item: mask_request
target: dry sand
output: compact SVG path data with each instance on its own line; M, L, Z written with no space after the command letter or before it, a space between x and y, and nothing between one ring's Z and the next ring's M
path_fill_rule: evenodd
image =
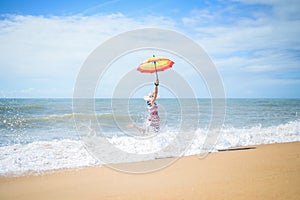
M226 151L211 154L204 159L200 159L196 156L185 157L180 159L172 165L164 169L152 173L142 174L129 174L116 171L108 167L89 167L78 170L60 170L55 172L37 176L7 177L0 177L0 200L19 199L52 199L70 199L74 200L79 199L152 199L228 199L232 200L237 199L300 199L300 142L290 143L266 145L261 145L254 149L235 151ZM150 165L154 162L161 162L161 160L143 162Z

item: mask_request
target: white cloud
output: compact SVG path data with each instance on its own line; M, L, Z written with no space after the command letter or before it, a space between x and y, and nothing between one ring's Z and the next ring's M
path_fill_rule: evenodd
M60 84L62 88L74 84L78 72L81 66L90 53L100 44L113 36L126 31L144 27L159 27L172 28L173 24L172 19L159 16L155 16L136 19L128 18L122 14L118 13L117 14L84 16L83 15L67 16L54 16L50 17L38 16L30 16L14 15L4 16L4 19L0 21L0 68L1 72L0 77L0 89L5 90L10 94L8 87L10 88L14 85L18 92L14 90L12 94L19 94L22 96L29 82L34 82L35 85L28 87L40 87L43 83L45 89L59 86ZM10 81L3 81L10 79Z
M246 66L245 69L246 71L255 72L264 72L273 71L273 69L274 67L270 65L254 65L250 66Z
M227 95L234 97L240 97L244 95L261 96L279 96L284 93L293 96L293 94L298 95L294 89L299 87L300 73L300 41L299 37L300 33L300 1L291 1L269 0L265 1L253 0L238 0L236 3L223 8L215 6L190 12L189 16L183 18L182 23L188 28L193 30L195 37L199 44L203 46L211 56L220 71L227 89ZM247 91L254 91L248 94ZM275 88L276 92L271 92Z
M160 17L147 18L139 20L130 19L121 14L113 14L109 15L79 16L53 17L25 16L15 15L9 16L4 20L0 21L0 40L1 46L0 50L1 56L1 60L0 67L12 67L23 73L29 72L30 74L35 71L41 73L45 72L45 69L50 70L45 73L53 71L77 67L82 63L89 53L105 40L119 33L141 27L150 26L157 26L158 22L167 27L172 27L171 20Z
M103 41L112 35L125 30L123 24L127 24L128 28L137 26L136 23L125 18L121 15L111 15L109 16L101 16L85 17L81 16L61 17L54 17L50 18L29 16L11 16L7 19L1 22L1 30L0 41L2 45L0 49L1 57L1 68L6 67L12 67L22 74L27 72L30 74L35 73L48 75L69 69L78 68L90 52Z
M299 38L300 32L300 18L293 16L294 12L290 13L295 7L299 8L300 3L291 1L290 4L284 1L266 1L263 3L272 6L269 10L265 8L261 10L251 11L237 15L236 13L225 13L229 10L228 8L220 9L216 9L215 12L209 12L206 10L192 11L189 18L183 18L183 23L188 27L192 28L196 33L197 41L214 57L218 64L218 67L237 67L235 68L247 67L248 70L252 68L256 73L262 65L261 71L277 70L282 69L299 70L299 57L295 56L292 51L296 52L300 50L300 42ZM214 21L218 21L221 16L235 19L235 21L231 20L222 22L216 24L212 23L201 23L201 21L196 21L200 18ZM245 0L239 2L250 4L260 4L260 1L250 1ZM260 55L261 51L265 54ZM273 66L267 68L264 66Z
M255 75L266 73L261 82L282 84L285 80L276 80L276 77L270 77L275 73L299 73L300 29L300 3L293 1L267 0L262 3L258 0L238 0L238 4L267 6L260 9L248 10L244 8L240 9L236 4L232 5L227 4L226 8L214 7L207 7L203 9L194 9L178 22L173 18L162 16L146 16L137 18L130 18L120 13L105 15L96 15L86 16L82 15L45 17L41 16L27 16L15 15L5 16L0 22L0 89L3 94L7 93L13 96L32 95L36 94L47 95L41 88L49 88L49 95L60 94L71 94L71 88L74 84L77 73L87 56L99 45L104 41L120 33L137 28L150 27L167 28L181 30L197 41L215 61L216 65L227 77L223 77L225 81L234 77L227 72L234 72L235 78L249 80L254 77L244 77L246 73ZM299 84L299 82L287 78L285 83L292 84ZM238 84L232 79L227 88L233 87Z
M185 25L193 27L194 26L198 24L207 24L207 23L212 21L217 17L215 12L214 16L209 10L205 9L201 10L192 10L190 14L194 17L190 18L192 17L186 17L182 18L182 21Z

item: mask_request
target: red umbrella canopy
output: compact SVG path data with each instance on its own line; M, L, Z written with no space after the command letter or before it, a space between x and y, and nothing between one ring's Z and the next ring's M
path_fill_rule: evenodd
M172 67L174 63L173 61L167 58L159 56L154 56L145 60L138 66L137 70L143 73L152 73L166 70L167 69Z

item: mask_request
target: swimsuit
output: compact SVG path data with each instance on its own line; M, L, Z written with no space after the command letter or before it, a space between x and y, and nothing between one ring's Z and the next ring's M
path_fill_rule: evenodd
M149 114L147 120L146 127L147 131L158 132L160 128L159 126L160 124L160 119L158 113L158 107L155 102L153 106L152 106L150 102L147 102Z

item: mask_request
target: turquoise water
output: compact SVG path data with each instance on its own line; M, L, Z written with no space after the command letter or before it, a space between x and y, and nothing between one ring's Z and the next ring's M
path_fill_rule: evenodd
M64 139L79 140L73 116L72 105L72 99L0 99L0 146L4 146L14 144L24 144L36 141L47 141ZM224 124L224 128L249 128L259 126L264 127L277 126L300 119L300 99L226 99L226 112ZM96 99L95 110L98 120L104 132L108 132L114 135L123 135L116 125L114 114L119 115L116 117L122 117L123 123L135 123L142 127L147 114L145 102L141 99L119 100L113 105L115 110L122 110L128 103L128 113L113 113L113 109L110 100ZM161 109L160 115L162 123L170 129L178 127L182 116L180 112L182 106L191 113L190 118L198 119L199 123L199 128L203 128L207 127L211 118L211 101L208 99L198 99L200 115L193 114L194 107L189 107L189 100L184 100L185 105L180 105L177 99L160 99L158 102Z

